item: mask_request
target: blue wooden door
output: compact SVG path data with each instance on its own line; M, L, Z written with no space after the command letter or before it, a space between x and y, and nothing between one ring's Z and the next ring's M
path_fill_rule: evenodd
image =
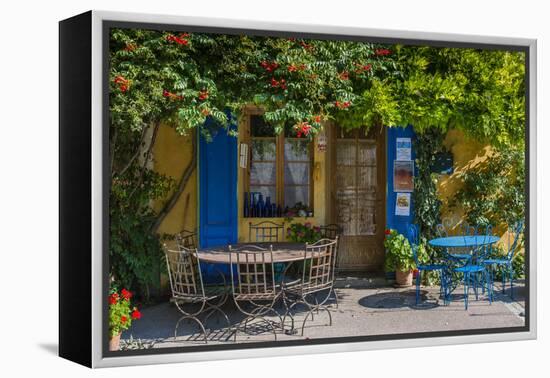
M211 131L213 141L207 142L204 137L200 135L199 152L199 241L200 247L213 247L237 242L237 138L228 134L225 128L215 126L207 122L207 126Z

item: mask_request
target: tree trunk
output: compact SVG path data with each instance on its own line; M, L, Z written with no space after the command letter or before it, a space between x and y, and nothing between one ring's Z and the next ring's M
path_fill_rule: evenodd
M175 205L183 192L192 174L195 169L197 161L197 147L195 141L193 137L192 146L192 156L191 160L185 169L181 177L176 189L170 198L159 213L155 221L151 227L152 232L156 232L165 218Z

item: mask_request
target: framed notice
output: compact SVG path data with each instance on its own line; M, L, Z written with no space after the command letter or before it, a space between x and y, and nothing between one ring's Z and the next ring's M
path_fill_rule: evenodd
M394 163L393 179L394 183L394 192L412 192L414 189L414 161L400 161L396 160Z
M396 138L396 160L405 161L411 160L411 156L412 146L411 138Z
M400 216L409 216L410 214L410 209L411 193L397 193L396 198L396 202L395 215Z

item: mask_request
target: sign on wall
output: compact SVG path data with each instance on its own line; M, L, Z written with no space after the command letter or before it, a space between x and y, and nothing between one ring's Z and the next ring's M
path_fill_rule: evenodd
M397 193L396 196L396 204L395 215L402 216L409 216L410 214L410 207L411 193Z
M411 160L412 145L411 138L396 138L396 160L403 161L407 161Z
M403 161L395 160L394 163L393 179L394 187L394 192L412 192L414 189L414 161Z

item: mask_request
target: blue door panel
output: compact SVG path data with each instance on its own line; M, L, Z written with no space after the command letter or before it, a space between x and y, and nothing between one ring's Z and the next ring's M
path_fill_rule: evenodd
M227 244L237 243L237 138L229 135L226 129L211 127L212 141L208 143L205 138L200 135L199 150L199 246L202 248L229 245ZM204 278L208 282L217 281L218 275L214 267L206 263L201 263ZM215 266L226 275L230 274L228 266ZM205 126L209 128L208 121Z

